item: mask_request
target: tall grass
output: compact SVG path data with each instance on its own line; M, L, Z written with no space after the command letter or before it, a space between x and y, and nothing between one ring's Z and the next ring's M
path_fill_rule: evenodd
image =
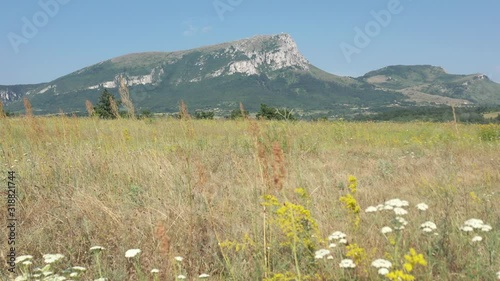
M32 254L34 266L43 266L42 254L63 253L62 268L77 265L87 267L80 280L92 280L102 276L114 281L139 278L124 253L129 249L142 249L137 261L145 280L153 280L150 269L159 268L158 280L172 280L182 274L192 281L204 272L214 280L384 280L369 263L377 258L392 259L395 269L402 269L411 247L424 256L427 264L412 271L419 280L493 280L500 269L500 210L497 206L500 198L500 143L497 139L481 137L481 126L472 125L452 124L410 123L406 124L325 122L309 123L301 122L289 123L247 120L225 121L157 119L147 120L106 120L61 117L0 118L0 167L17 172L19 219L18 254ZM365 208L382 203L393 198L400 198L409 201L406 230L382 235L380 229L384 226L395 227L391 213L364 213ZM340 244L330 250L333 259L314 259L315 251L329 247L328 236L336 230L346 232L349 248ZM356 193L352 196L361 209L358 225L339 199L349 193L349 175L357 179ZM459 229L470 218L481 219L492 227L492 231L481 233L482 242L472 243L473 235ZM425 235L419 225L428 220L436 223L438 235ZM97 245L105 247L98 264L89 249ZM340 268L339 263L347 257L358 263L355 269ZM430 206L426 212L417 211L415 205L424 202ZM6 244L2 242L0 255L5 258ZM7 237L7 228L1 227L0 236ZM4 210L0 215L0 221L7 221ZM174 259L178 255L184 258L181 264ZM0 277L6 279L5 267ZM499 126L487 129L498 132Z

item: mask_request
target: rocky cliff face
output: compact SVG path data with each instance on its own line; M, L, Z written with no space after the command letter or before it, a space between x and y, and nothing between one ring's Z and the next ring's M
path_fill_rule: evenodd
M261 70L266 68L273 71L289 67L299 70L309 70L309 63L299 51L297 45L290 35L286 34L271 36L260 36L245 40L235 42L232 49L228 48L225 50L230 54L235 54L242 53L247 59L231 62L227 74L243 73L248 75L261 74Z

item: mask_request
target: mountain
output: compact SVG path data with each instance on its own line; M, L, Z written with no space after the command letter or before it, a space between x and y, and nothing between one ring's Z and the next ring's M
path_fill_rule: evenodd
M212 110L221 115L237 107L241 101L249 111L256 111L262 103L274 106L293 108L299 113L316 114L346 114L369 109L400 106L410 106L435 103L453 103L458 104L493 103L500 104L500 85L492 82L484 76L477 75L467 76L446 74L442 69L429 66L393 66L372 72L358 78L336 76L311 65L298 49L297 45L289 34L258 36L242 40L177 52L154 52L131 54L111 59L85 68L47 83L34 85L0 86L0 97L9 111L22 111L22 97L28 97L36 113L41 114L60 112L85 112L85 99L95 103L105 87L117 96L120 76L125 77L136 109L148 109L154 112L177 112L180 99L185 101L190 109Z
M388 89L397 91L407 96L409 100L419 103L430 102L449 104L500 104L500 85L490 80L487 76L482 74L464 75L458 75L448 74L443 68L427 65L404 66L399 65L397 66L390 66L365 74L361 79L366 82L375 85L378 89L383 90Z

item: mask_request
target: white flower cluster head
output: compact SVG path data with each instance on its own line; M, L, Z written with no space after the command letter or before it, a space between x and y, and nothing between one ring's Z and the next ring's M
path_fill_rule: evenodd
M141 253L141 250L139 249L130 249L126 251L125 256L127 258L133 258L137 256L137 255Z
M392 199L387 201L383 204L380 204L376 206L370 206L364 210L367 213L375 213L375 212L387 210L394 211L396 215L400 215L399 216L408 214L408 211L403 207L407 207L409 206L409 202L405 200L398 199L396 198L397 199Z
M321 249L315 252L315 259L323 259L325 257L330 255L332 253L329 250L325 249Z
M60 254L45 254L44 256L43 254L44 262L47 264L51 264L56 262L64 258L64 255Z
M344 259L340 262L339 266L342 268L355 268L356 266L353 260L351 259Z
M210 275L205 273L204 273L200 275L199 276L200 279L204 279L210 277Z
M499 270L496 274L498 280L500 280L500 272Z
M394 228L397 230L401 230L405 229L405 226L408 225L408 221L404 218L399 216L395 218L396 224L399 225Z
M426 233L430 233L434 232L437 228L436 224L430 221L428 221L422 224L421 225L422 231Z
M381 275L385 275L384 276L389 273L389 268L393 267L392 266L392 263L389 261L382 259L378 259L374 261L373 261L371 265L376 268L378 269L378 273Z
M476 236L474 237L473 237L471 241L474 242L480 242L484 239L480 236Z
M492 226L484 223L482 220L473 218L466 221L464 223L459 229L465 232L472 232L475 230L479 230L483 232L488 232L492 230ZM471 241L474 242L480 242L484 239L480 236L474 236Z
M180 256L177 256L173 258L178 262L182 262L184 258Z
M347 238L346 240L347 235L345 233L338 231L337 231L333 233L328 237L329 242L330 241L338 241L338 243L345 244L347 244ZM336 246L335 244L331 244L330 247L331 248L335 247Z
M416 205L416 208L420 210L421 211L425 211L430 207L426 204L424 203L420 203Z
M477 229L478 230L480 230L484 232L488 232L492 230L492 229L491 225L485 224L482 220L473 218L466 221L464 223L460 229L461 230L465 232L471 232Z
M382 234L385 234L393 232L392 228L387 226L386 226L382 228L381 231Z

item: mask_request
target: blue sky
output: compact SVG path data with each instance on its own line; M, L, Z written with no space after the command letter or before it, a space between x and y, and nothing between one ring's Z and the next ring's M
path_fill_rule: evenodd
M483 73L500 83L500 0L479 0L475 1L457 0L329 0L307 1L289 0L187 0L177 1L155 0L136 1L122 0L38 0L34 1L0 1L0 85L47 82L74 71L110 58L134 52L180 50L245 38L260 34L275 34L283 32L291 34L296 41L301 51L311 63L329 72L340 75L360 76L369 71L393 64L430 64L444 67L450 73L460 74ZM357 28L365 34L370 41L355 40ZM346 57L340 46L350 46L357 51ZM377 22L372 12L391 15Z

